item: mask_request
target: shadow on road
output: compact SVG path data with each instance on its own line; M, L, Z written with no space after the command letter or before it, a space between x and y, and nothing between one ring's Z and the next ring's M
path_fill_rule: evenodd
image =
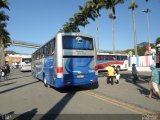
M1 84L0 83L0 87L7 86L18 82L9 82L11 83Z
M32 82L22 85L12 88L11 88L7 90L1 91L0 94L2 94L16 89L29 85L39 82L40 81L35 81L33 82Z
M99 84L94 84L92 85L78 86L70 86L62 88L56 89L57 88L52 88L54 89L58 91L58 92L65 93L72 93L74 91L75 92L87 90L91 90L95 89L99 87Z
M11 78L7 78L9 79L5 80L6 81L17 79L23 78L26 77L30 77L32 75L28 75L24 76Z
M75 91L73 92L67 93L60 101L47 112L40 120L53 120L57 119L58 120L58 118L57 118L66 105L68 104L71 99L72 99L76 92Z
M17 117L16 117L12 120L32 120L32 118L36 115L37 111L37 108L35 108L22 114Z
M138 87L137 90L139 90L140 93L146 95L150 94L149 93L149 88L144 87L143 84L149 83L148 82L148 81L150 77L151 76L137 75L139 76L139 80L137 80L137 84L132 84ZM120 76L124 79L125 79L126 82L133 83L133 79L132 81L133 77L132 74L123 74Z

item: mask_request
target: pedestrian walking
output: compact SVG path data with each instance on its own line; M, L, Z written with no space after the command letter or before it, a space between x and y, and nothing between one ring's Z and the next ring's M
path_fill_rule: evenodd
M133 79L133 83L136 84L138 79L137 71L136 66L136 64L132 64L132 71Z
M10 72L10 68L9 64L6 64L7 72L8 75Z
M5 66L3 66L2 71L2 75L4 78L4 80L7 80L7 67Z
M110 64L107 68L107 72L108 70L107 75L107 84L109 84L111 82L112 86L114 84L114 80L113 80L115 72L115 70ZM110 81L110 80L111 80L112 81Z
M0 66L0 79L1 81L2 73L2 68Z
M116 83L119 84L120 74L118 69L115 70Z
M150 88L150 92L148 96L150 99L152 96L154 90L158 96L159 100L160 98L160 92L158 87L159 81L159 73L155 66L155 64L151 64L150 66L151 72L151 77L149 81Z

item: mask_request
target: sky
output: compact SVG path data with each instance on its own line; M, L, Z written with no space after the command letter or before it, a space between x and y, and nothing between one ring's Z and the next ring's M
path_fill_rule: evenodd
M25 42L37 44L43 44L45 43L55 36L65 23L69 21L69 18L73 17L75 13L79 12L78 6L80 5L83 6L87 0L9 0L9 5L10 11L6 10L6 14L10 15L10 20L6 23L8 24L7 29L10 34L12 40ZM150 0L146 4L145 0L135 0L139 7L135 10L136 26L137 40L137 44L143 42L148 42L155 43L155 41L160 35L160 13L159 15L160 7L160 0ZM115 49L120 50L133 49L134 47L133 25L131 9L130 11L127 6L130 6L132 0L127 0L124 4L120 4L116 6L115 33ZM109 14L109 10L103 9L100 12L101 16L99 19L99 50L112 50L112 25L111 20L108 16ZM31 54L37 49L12 46L11 46L6 49L8 50L12 50L19 53L24 53ZM89 23L87 26L87 34L91 35L96 38L96 22L89 19ZM141 11L147 8L153 10L149 13L149 35L146 29L148 28L147 23L147 14ZM85 33L85 29L80 26L81 33ZM150 36L148 40L148 35Z

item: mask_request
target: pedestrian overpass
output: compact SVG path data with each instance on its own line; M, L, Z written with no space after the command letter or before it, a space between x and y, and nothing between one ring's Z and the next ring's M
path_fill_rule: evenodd
M41 45L40 44L36 44L32 43L24 42L12 40L7 44L14 46L17 46L31 48L36 48L37 49L41 47Z

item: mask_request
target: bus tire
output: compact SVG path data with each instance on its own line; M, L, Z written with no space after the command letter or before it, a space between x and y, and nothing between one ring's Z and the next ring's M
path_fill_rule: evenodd
M97 82L98 83L94 83L91 88L93 89L97 89L99 87L99 83Z
M48 84L47 83L46 77L44 75L44 86L50 88L50 85Z

